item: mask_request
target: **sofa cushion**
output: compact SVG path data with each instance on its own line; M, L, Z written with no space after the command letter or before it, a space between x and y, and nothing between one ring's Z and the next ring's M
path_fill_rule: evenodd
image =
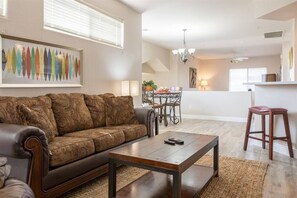
M85 102L90 112L95 129L97 127L101 127L106 125L106 105L104 100L102 97L95 95L89 95L85 94L84 97Z
M58 136L60 137L55 137L53 141L48 145L49 150L51 154L50 159L50 165L51 167L55 167L63 165L80 159L90 155L95 152L95 149L94 144L91 138L66 137L62 137Z
M125 142L127 142L143 137L147 135L147 129L145 125L141 124L130 124L126 125L113 126L103 127L106 129L119 129L123 131L125 135Z
M30 108L32 107L37 108L42 108L44 112L45 112L53 126L52 126L55 130L55 135L58 135L56 122L52 109L52 103L51 99L47 96L40 96L36 97L21 97L17 98L17 104L19 105L23 104Z
M0 96L0 121L1 123L16 124L21 124L22 122L16 110L17 102L16 104L17 99L16 97L2 96Z
M95 145L95 151L98 152L106 150L110 148L112 148L121 144L125 142L125 136L123 131L119 129L110 129L98 128L94 128L96 129L92 129L65 134L65 136L74 137L81 137L92 138L93 141Z
M106 125L108 126L126 124L138 124L134 110L133 102L133 98L130 96L122 96L118 97L109 97L105 99L106 103Z
M73 93L75 94L48 94L48 95L52 100L52 107L56 121L59 134L62 135L70 132L93 128L93 124L91 116L89 111L84 101L83 95L78 93Z
M98 96L102 97L104 100L108 98L112 98L116 96L112 93L105 93L103 94L99 94Z
M38 127L39 128L44 131L46 136L48 140L48 142L51 142L54 138L57 131L56 127L52 124L47 115L41 106L36 106L28 107L24 104L20 104L22 105L18 105L18 111L21 118L25 125Z

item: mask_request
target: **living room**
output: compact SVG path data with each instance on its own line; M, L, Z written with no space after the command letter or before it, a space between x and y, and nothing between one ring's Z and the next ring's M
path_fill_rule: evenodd
M178 36L174 47L168 49L142 39L146 31L151 31L149 27L144 27L143 16L145 12L133 9L132 1L104 0L97 1L95 0L77 1L108 15L124 23L122 46L117 46L87 39L57 30L53 31L53 27L45 27L44 18L44 1L32 0L21 1L15 0L1 0L6 3L5 15L0 18L2 40L9 39L20 41L29 41L37 45L47 45L81 52L81 70L79 83L74 85L64 84L44 84L5 83L3 73L4 69L2 66L0 96L25 97L33 97L51 94L57 94L80 93L92 95L111 93L117 96L121 96L121 83L125 80L139 81L139 90L141 94L141 82L145 80L154 80L159 87L180 86L184 88L182 103L182 122L176 125L171 123L166 127L160 124L160 133L162 134L166 131L182 131L190 133L200 132L203 134L220 136L220 156L226 157L220 161L224 163L231 163L228 157L246 160L254 160L261 165L260 182L258 188L254 190L258 197L294 197L296 193L296 160L289 157L287 150L283 151L282 144L274 151L274 160L269 160L268 149L262 149L260 144L250 140L247 151L243 151L243 146L248 108L255 104L254 92L229 92L224 75L231 69L224 67L219 72L223 80L211 79L212 74L210 70L216 65L228 65L232 57L238 57L239 54L229 54L229 58L206 59L194 58L186 64L180 62L177 55L172 55L171 50L181 47L183 35L182 29L187 28L186 36L187 46L191 48L191 27L179 27L174 30ZM271 66L267 69L267 73L275 73L280 74L280 65L288 65L279 58L280 54L264 55L260 57L251 57L247 60L232 65L243 68L252 63L254 67ZM268 3L264 1L253 1L260 9L256 11L260 16L291 4L296 8L296 1L287 0L283 2ZM289 108L289 117L294 153L296 157L296 131L292 130L297 126L295 118L295 106L292 112ZM189 71L191 67L197 69L197 88L189 88ZM164 72L156 72L149 69L144 72L145 65L151 66L157 58ZM57 194L63 196L72 196L76 197L91 196L79 191L83 189L78 186L78 191L70 192L73 194ZM94 191L105 197L108 192L108 185ZM134 106L141 106L142 100L140 95L133 97ZM296 33L294 28L293 36L294 40L293 51L296 58ZM283 81L296 80L290 79L291 72L284 73ZM245 188L241 186L245 193L246 197L252 197L247 192L251 191L254 186L250 188ZM204 91L199 84L202 80L208 80ZM202 54L202 49L196 48L197 57ZM233 169L237 163L244 167L241 161L233 161ZM149 7L149 1L138 3ZM267 17L278 17L277 11ZM135 178L140 171L133 169ZM47 197L55 197L55 194L48 194ZM237 193L229 196L240 197ZM281 107L288 107L280 102ZM251 169L249 173L258 171ZM129 175L129 170L123 173ZM296 70L294 65L294 75L295 77ZM286 58L288 53L283 53ZM152 4L158 4L155 0ZM225 189L224 183L221 188ZM135 5L139 4L134 0Z

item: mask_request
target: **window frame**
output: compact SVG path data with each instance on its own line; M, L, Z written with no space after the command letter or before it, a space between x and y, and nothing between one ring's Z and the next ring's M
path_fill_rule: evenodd
M245 67L241 68L230 68L229 71L229 86L228 91L233 92L242 92L249 91L250 88L253 92L254 90L254 86L253 84L249 84L249 83L260 82L262 81L251 81L249 80L251 76L249 75L250 71L248 70L259 69L265 69L265 74L267 74L267 67ZM242 83L248 83L244 85L241 86L245 86L246 91L238 90L233 90L229 89L231 88L231 70L245 70L246 75L245 77L245 81Z
M97 39L91 36L92 35L88 36L81 35L77 32L81 32L79 31L68 31L64 29L52 27L46 24L45 17L45 1L47 0L43 0L43 27L44 29L52 31L61 33L63 34L72 36L80 38L94 42L110 46L122 49L124 49L124 37L125 25L124 20L114 16L107 12L95 6L85 2L86 1L78 0L72 0L74 1L88 7L90 9L97 12L101 15L104 15L104 17L107 17L120 23L121 28L120 29L120 40L119 44L115 44L118 42L110 42L106 40L101 36L100 39ZM93 30L89 29L87 29L91 31Z
M2 3L0 2L0 6L2 4L3 6L3 15L1 11L0 13L0 17L3 18L7 18L8 3L8 0L4 0L0 0L1 1L2 1Z

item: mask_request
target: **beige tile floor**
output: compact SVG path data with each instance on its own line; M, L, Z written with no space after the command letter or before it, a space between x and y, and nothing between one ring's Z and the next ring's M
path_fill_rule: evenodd
M253 160L259 160L269 164L264 183L264 190L263 197L272 198L297 198L297 156L293 159L288 156L275 152L273 153L274 161L269 160L268 153L268 149L263 150L260 146L253 144L249 144L247 151L243 151L242 147L243 147L244 136L246 123L201 120L183 119L182 123L175 125L170 122L167 128L162 124L160 124L160 133L167 131L178 131L214 135L219 135L219 151L221 155Z

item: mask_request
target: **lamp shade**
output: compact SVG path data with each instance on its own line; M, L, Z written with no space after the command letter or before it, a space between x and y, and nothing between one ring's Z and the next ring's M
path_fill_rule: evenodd
M129 89L130 85L129 87L129 81L122 81L122 87L121 88L122 96L128 96L130 92L129 90L130 88Z
M122 81L122 96L126 96L130 95L131 96L139 96L139 83L138 81L130 80L132 81L126 80L128 81Z
M207 80L202 80L201 82L201 86L207 86L208 84Z
M139 82L137 81L130 81L130 95L133 96L139 96Z

